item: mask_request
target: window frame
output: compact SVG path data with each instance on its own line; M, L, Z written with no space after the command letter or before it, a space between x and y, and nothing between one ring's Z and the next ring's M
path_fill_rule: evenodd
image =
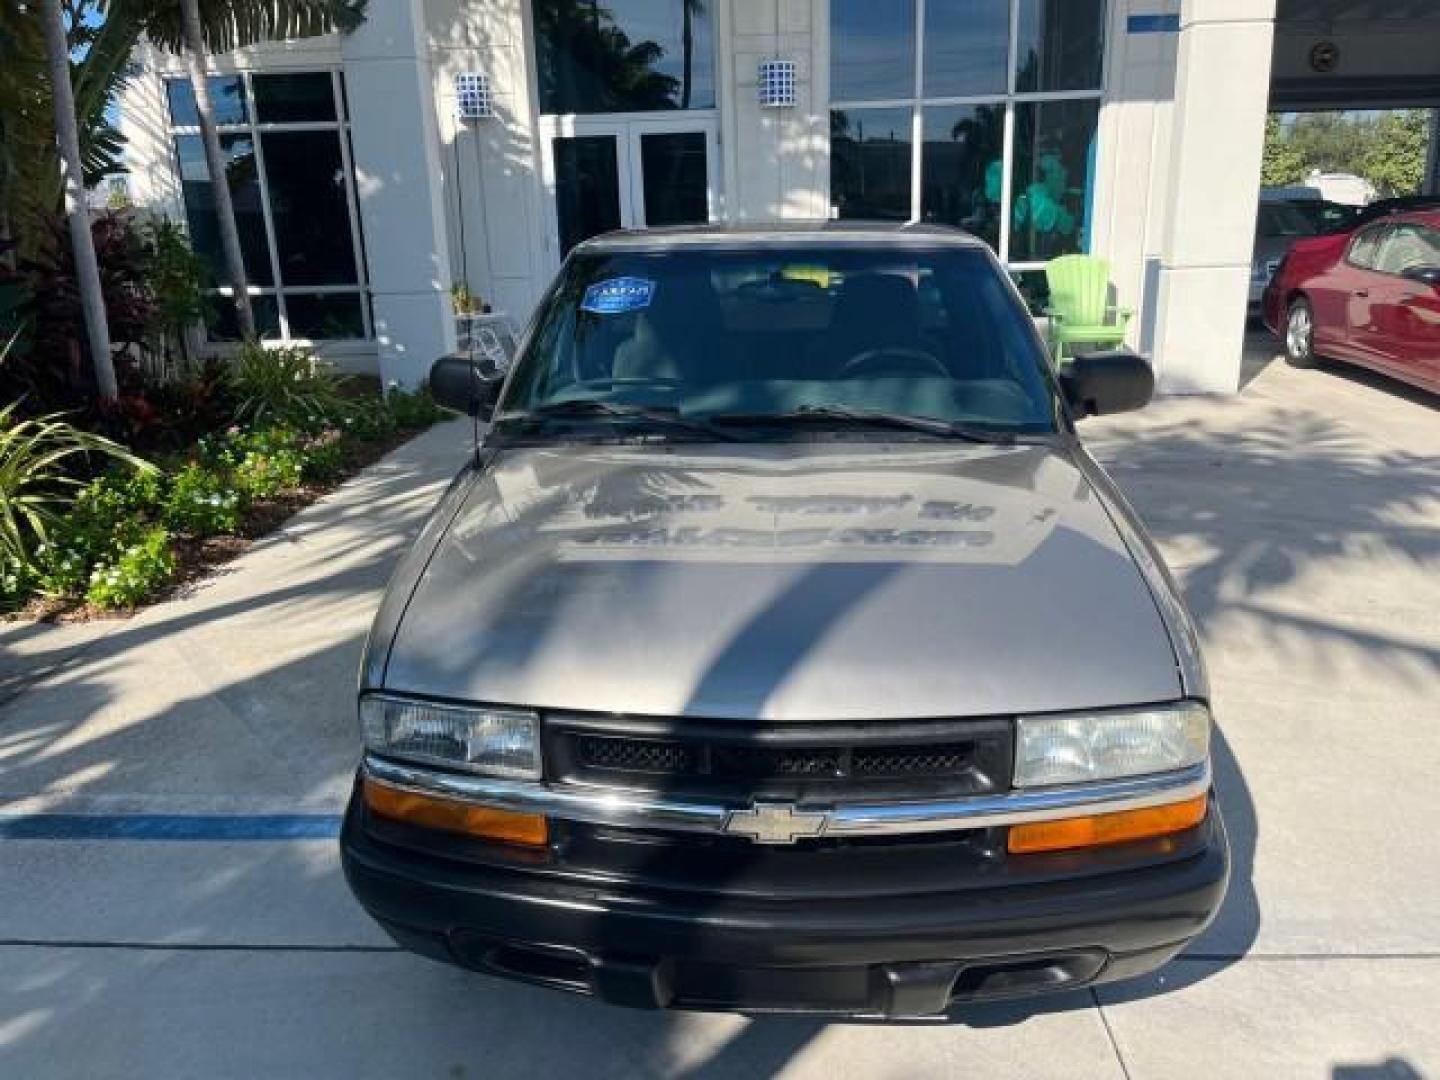
M1006 87L1003 93L954 96L927 96L924 92L924 79L927 0L912 0L914 12L914 70L911 96L872 100L839 98L829 102L829 111L875 108L911 109L911 164L910 221L922 221L923 182L924 112L925 106L1004 106L1002 135L1002 179L999 247L995 254L1007 269L1014 272L1041 270L1046 264L1045 260L1010 261L1014 172L1016 113L1019 106L1054 102L1087 101L1104 102L1110 77L1110 50L1115 0L1102 0L1102 53L1099 85L1095 89L1017 92L1020 6L1026 0L1008 0L1008 34ZM1096 159L1101 160L1101 128L1097 108Z
M276 302L278 335L274 340L285 343L366 343L374 341L374 323L351 142L351 127L343 81L343 71L339 66L330 65L256 72L249 70L206 72L207 79L240 78L245 98L246 121L217 124L217 135L238 134L248 136L253 144L272 285L262 286L247 282L248 296L273 296ZM331 285L286 285L284 280L278 246L262 134L288 132L335 132L338 139L356 278L354 283ZM259 119L252 78L279 75L328 74L335 111L334 120L264 122ZM354 338L318 338L292 335L285 294L297 296L357 295L361 305L362 336ZM182 136L201 136L200 126L176 124L166 92L166 117L172 166L177 177L181 174L177 141ZM211 293L228 298L234 295L233 285L217 285ZM164 81L189 81L187 76L166 75Z

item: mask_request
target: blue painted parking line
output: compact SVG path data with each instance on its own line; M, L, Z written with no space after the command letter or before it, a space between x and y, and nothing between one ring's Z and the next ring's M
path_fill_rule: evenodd
M271 841L332 839L339 836L341 816L322 814L223 815L128 814L106 815L40 814L0 815L0 839L19 840L97 841L106 840L147 841Z

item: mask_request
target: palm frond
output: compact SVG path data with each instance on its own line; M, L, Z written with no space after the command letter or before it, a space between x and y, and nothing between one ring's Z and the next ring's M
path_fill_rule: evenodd
M124 136L109 121L102 118L99 124L86 132L81 144L83 179L86 187L93 187L106 177L125 171L123 160Z
M267 41L313 37L336 32L349 33L364 22L367 0L210 0L200 4L202 31L207 50L211 52L226 52ZM144 25L151 40L173 52L183 52L184 42L179 3L175 0L125 0L148 9Z

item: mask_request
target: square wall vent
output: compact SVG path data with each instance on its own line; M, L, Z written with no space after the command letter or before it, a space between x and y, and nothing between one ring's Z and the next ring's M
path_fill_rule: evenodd
M794 60L774 59L761 61L758 67L758 83L759 103L761 107L770 108L794 107L797 102L797 64Z
M462 119L488 119L495 117L494 104L489 80L487 74L475 72L468 72L455 75L455 90L457 105L457 115Z

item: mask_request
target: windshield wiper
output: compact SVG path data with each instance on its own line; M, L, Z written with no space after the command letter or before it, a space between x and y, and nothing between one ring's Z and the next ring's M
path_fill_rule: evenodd
M527 410L509 412L496 417L495 424L542 423L546 420L555 419L613 418L623 420L638 421L709 436L721 441L737 441L737 435L702 419L683 416L673 409L591 399L572 399L535 406Z
M912 431L941 437L986 444L1010 445L1016 441L1015 433L971 426L967 424L908 414L825 405L804 405L788 412L719 414L708 417L710 422L719 425L744 425L749 426L839 423Z

